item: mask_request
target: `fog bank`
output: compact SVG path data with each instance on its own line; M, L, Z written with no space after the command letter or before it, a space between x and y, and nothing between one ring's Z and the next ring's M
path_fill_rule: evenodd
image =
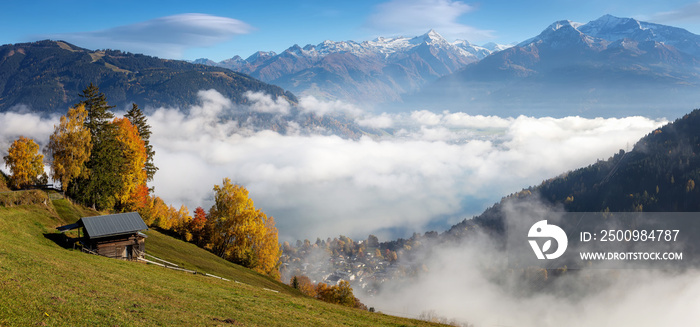
M288 121L286 134L255 128L254 122L230 120L231 112L265 112L284 122L291 109L285 104L258 93L246 94L251 104L246 107L237 107L216 91L200 91L201 104L182 110L175 108L149 108L148 122L152 127L151 143L156 151L155 164L159 169L152 184L157 194L167 202L176 205L184 203L193 211L198 205L208 210L212 203L212 187L226 177L247 187L258 208L275 217L281 240L312 239L342 234L355 238L363 238L372 233L385 240L431 229L440 231L463 219L479 213L503 196L562 173L609 157L620 149L630 148L640 138L667 121L638 117L601 119L533 117L472 116L465 113L417 111L399 114L372 114L340 101L326 102L307 97L300 102L300 112L321 115L345 115L360 125L385 129L388 133L353 140L325 133L322 125L318 130L302 132L294 121ZM5 155L10 142L20 135L30 136L43 146L58 119L43 119L36 115L7 112L0 114L0 150Z

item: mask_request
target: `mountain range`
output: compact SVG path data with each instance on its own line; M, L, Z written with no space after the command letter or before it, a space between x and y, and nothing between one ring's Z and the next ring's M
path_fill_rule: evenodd
M419 106L432 105L436 107L483 114L514 115L521 114L559 116L573 115L594 116L619 116L635 114L640 115L677 117L700 103L700 36L679 28L606 15L585 25L564 20L553 23L538 35L515 46L493 54L476 63L469 65L460 71L442 78L412 97L405 98L403 102Z
M280 86L293 92L298 95L311 95L323 99L339 99L353 103L361 103L365 104L400 100L403 94L415 92L427 84L443 76L456 72L469 64L480 60L492 53L507 48L507 46L490 43L483 46L478 46L463 40L449 42L433 29L425 34L414 38L403 37L387 38L381 37L371 41L344 41L338 42L327 40L317 45L293 46L279 54L259 51L244 60L238 56L217 63L207 59L197 59L194 63L224 67L247 74L260 80Z
M511 47L492 44L476 46L466 41L449 42L432 30L418 37L378 38L372 41L325 41L317 45L293 46L279 54L259 51L245 60L237 56L217 63L204 59L192 63L157 58L114 50L92 51L60 41L44 41L0 46L0 111L19 105L27 105L31 110L49 113L63 111L78 100L78 93L90 82L99 85L112 104L122 107L134 102L144 107L170 106L183 108L198 102L197 91L205 89L214 89L235 103L244 104L250 101L243 95L248 91L265 93L297 103L296 94L360 104L382 103L383 111L406 111L422 109L461 111L469 114L555 116L615 117L633 115L676 118L700 103L700 36L679 28L607 15L585 24L563 20L553 23L536 36Z

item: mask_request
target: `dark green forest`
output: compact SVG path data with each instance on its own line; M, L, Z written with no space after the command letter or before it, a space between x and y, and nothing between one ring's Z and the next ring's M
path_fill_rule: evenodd
M227 69L194 64L183 61L159 59L155 57L112 50L91 51L60 41L45 40L31 43L11 44L0 46L0 113L20 103L29 106L32 111L47 114L64 112L68 106L80 101L78 94L90 82L98 86L118 109L138 102L143 107L158 107L163 106L184 107L198 103L197 92L201 90L214 89L235 103L246 103L247 99L243 95L247 90L268 93L274 98L285 97L293 103L297 102L296 96L280 88Z

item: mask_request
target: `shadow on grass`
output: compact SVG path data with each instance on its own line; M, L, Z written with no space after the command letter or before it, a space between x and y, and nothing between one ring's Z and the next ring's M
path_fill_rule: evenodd
M69 237L62 233L44 233L43 235L45 238L50 240L57 244L65 249L73 249L76 242L80 240L80 238L73 238Z

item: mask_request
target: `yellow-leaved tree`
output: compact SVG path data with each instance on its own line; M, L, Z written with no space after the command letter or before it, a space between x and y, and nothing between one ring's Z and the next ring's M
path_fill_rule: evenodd
M137 210L146 206L148 199L148 189L146 185L147 176L145 166L147 156L144 142L141 138L135 126L127 118L116 118L112 123L115 127L115 133L114 137L120 151L115 155L120 155L124 160L120 161L122 164L118 168L121 181L120 187L115 195L117 202L117 208L123 210Z
M75 177L87 177L88 173L85 163L90 157L92 146L90 130L84 125L87 115L84 104L79 104L74 107L69 109L67 115L61 117L59 124L54 126L54 132L51 136L45 152L53 158L51 164L51 178L55 181L60 181L63 192L67 190L70 183Z
M279 278L278 268L281 251L278 241L278 234L272 217L268 217L260 210L255 208L253 201L249 197L249 192L242 186L232 184L229 178L225 178L221 186L215 184L215 203L210 210L207 222L210 226L211 232L210 241L212 245L212 251L216 254L231 261L253 269L257 271L274 277Z
M31 139L21 136L12 143L8 150L8 155L3 158L6 164L9 168L11 172L10 181L11 185L16 188L23 188L39 182L39 176L44 174L43 165L43 155L39 154L39 146Z

